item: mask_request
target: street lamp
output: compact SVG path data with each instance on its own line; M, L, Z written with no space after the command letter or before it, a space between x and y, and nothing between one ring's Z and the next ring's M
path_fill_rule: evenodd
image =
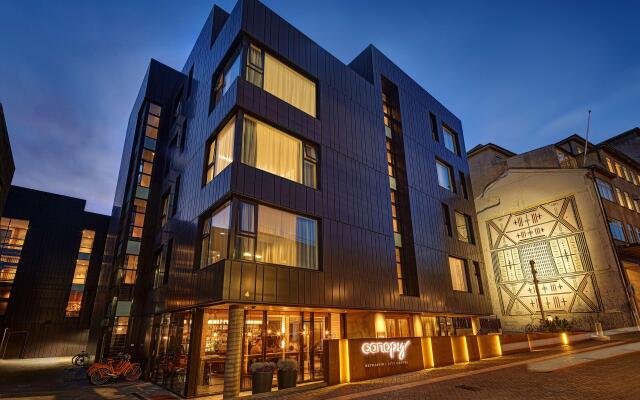
M542 320L545 320L545 316L544 312L541 298L538 286L537 272L535 268L535 262L534 260L530 260L531 274L532 272L534 286L541 315Z

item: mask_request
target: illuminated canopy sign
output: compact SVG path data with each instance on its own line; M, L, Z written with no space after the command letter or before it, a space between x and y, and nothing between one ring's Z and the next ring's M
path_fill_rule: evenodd
M361 339L348 339L348 345L349 375L352 382L419 370L424 368L421 338L365 338Z
M406 350L410 345L412 341L408 340L404 342L396 341L374 342L366 342L362 344L361 349L362 353L366 355L372 354L383 353L388 354L389 358L392 359L397 355L398 360L404 360L406 355Z

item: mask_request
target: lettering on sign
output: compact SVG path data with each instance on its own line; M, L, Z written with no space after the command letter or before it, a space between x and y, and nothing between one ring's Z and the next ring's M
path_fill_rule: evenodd
M390 359L394 359L397 354L398 360L404 360L406 355L406 351L412 341L408 340L404 342L395 341L375 342L366 342L362 344L361 349L362 353L366 355L372 354L383 353L388 354Z

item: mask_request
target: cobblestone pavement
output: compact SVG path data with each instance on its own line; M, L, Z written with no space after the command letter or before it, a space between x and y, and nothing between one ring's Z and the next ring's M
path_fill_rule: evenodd
M620 357L594 362L575 368L569 368L549 373L527 372L526 363L542 357L551 357L576 351L582 351L594 347L602 348L625 341L640 341L638 334L619 335L610 345L589 341L570 346L517 354L465 364L426 370L362 382L329 387L301 393L276 393L271 397L279 400L352 399L474 399L635 399L640 399L640 353L634 353ZM386 393L374 393L383 389ZM490 372L482 371L488 369L496 369ZM620 382L628 382L626 386Z
M420 371L362 382L288 393L282 392L258 396L262 399L295 400L335 399L340 400L357 399L444 399L448 400L467 399L471 400L496 399L640 399L640 353L634 353L547 373L528 372L527 364L535 360L597 348L604 348L626 341L640 341L640 334L617 335L611 344L589 341L573 345L479 361L465 364ZM33 361L10 363L0 360L0 399L72 400L79 399L134 399L161 400L176 399L176 396L156 385L146 382L129 383L121 382L98 387L92 386L84 378L65 382L63 371L69 362L46 362L39 359L36 366ZM201 398L209 400L214 397Z

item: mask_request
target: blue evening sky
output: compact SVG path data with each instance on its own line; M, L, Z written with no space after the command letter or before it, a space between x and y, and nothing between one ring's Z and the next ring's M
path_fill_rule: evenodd
M329 1L276 0L264 3L345 63L372 42L462 120L467 148L491 141L517 152L554 142L572 133L585 134L587 109L593 109L591 138L596 142L640 124L640 3L629 1L433 1L333 0ZM121 0L101 1L1 0L0 5L0 101L4 106L16 164L15 184L88 199L88 209L110 214L127 120L150 57L180 70L214 2L202 0ZM217 4L230 11L236 0L220 0Z

